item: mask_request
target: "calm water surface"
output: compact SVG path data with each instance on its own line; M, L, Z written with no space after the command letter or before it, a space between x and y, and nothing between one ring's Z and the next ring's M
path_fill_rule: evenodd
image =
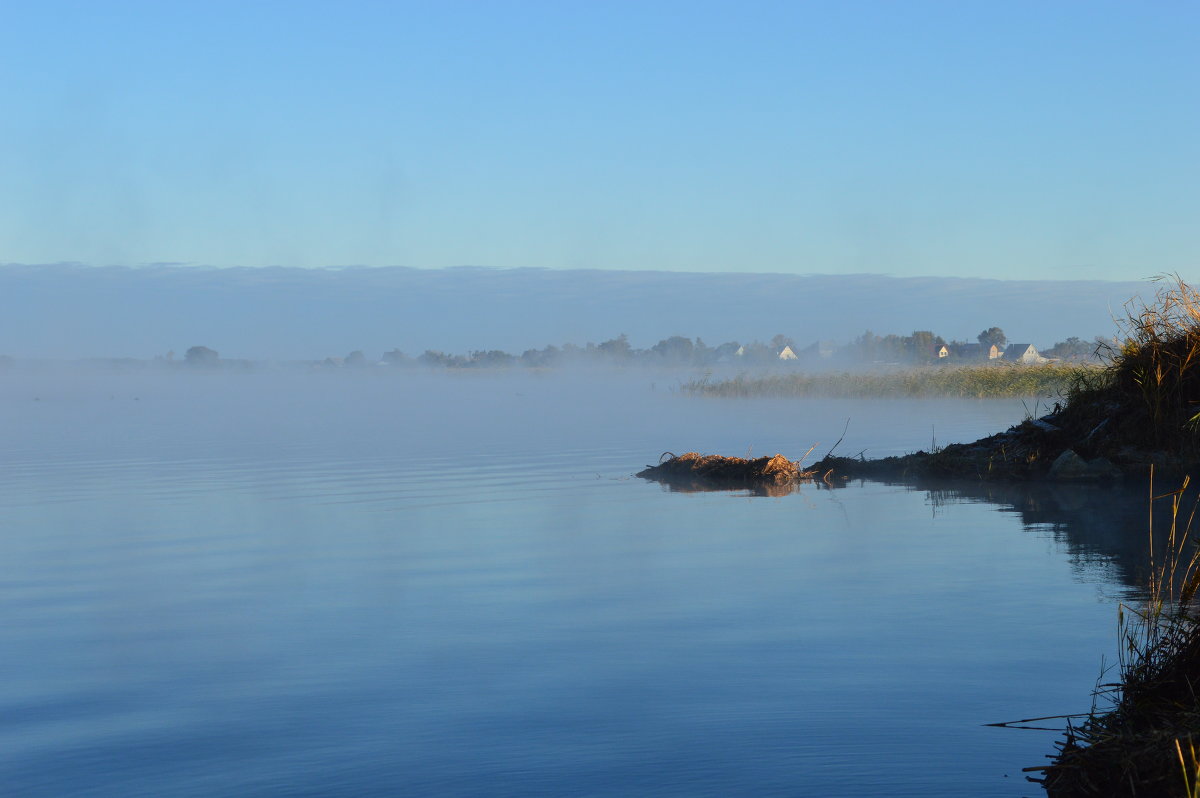
M1124 533L1144 515L1135 498L1091 491L954 486L923 489L867 483L764 499L739 493L676 493L629 476L665 450L800 455L814 443L822 455L851 423L838 453L894 454L992 433L1023 418L1021 402L771 401L696 400L670 391L672 379L629 375L557 378L349 374L347 375L8 376L0 386L0 651L0 779L4 794L27 796L740 795L1018 796L1040 794L1019 769L1043 763L1054 734L985 728L983 723L1086 709L1102 661L1114 649L1115 602L1137 578L1137 550Z

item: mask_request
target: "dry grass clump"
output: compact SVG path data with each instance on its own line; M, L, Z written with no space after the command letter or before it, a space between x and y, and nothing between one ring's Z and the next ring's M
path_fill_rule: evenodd
M1136 302L1127 305L1118 340L1103 353L1109 365L1100 375L1082 375L1069 392L1068 411L1112 419L1102 437L1110 440L1113 446L1150 446L1193 463L1197 459L1200 428L1200 292L1175 275L1158 279L1164 283L1152 303Z
M1121 641L1119 682L1099 687L1098 696L1109 700L1113 707L1105 713L1094 712L1082 726L1069 729L1051 766L1047 767L1042 782L1051 798L1093 796L1118 797L1200 796L1200 685L1200 619L1195 600L1200 582L1200 550L1188 541L1196 508L1181 526L1179 503L1188 483L1183 488L1162 498L1172 499L1172 517L1164 561L1156 569L1152 563L1148 598L1143 608L1121 607L1118 620ZM1153 527L1151 523L1151 552L1153 548Z
M1158 293L1156 304L1131 308L1125 328L1125 339L1113 358L1113 387L1121 392L1141 395L1152 420L1157 424L1181 416L1194 417L1200 397L1200 293L1175 275L1171 285Z
M765 484L786 485L814 477L816 472L802 470L801 461L792 461L780 454L752 459L714 455L703 455L696 452L688 452L677 456L667 451L657 465L649 466L636 475L640 477L664 482L681 481L711 485L715 487L751 487Z

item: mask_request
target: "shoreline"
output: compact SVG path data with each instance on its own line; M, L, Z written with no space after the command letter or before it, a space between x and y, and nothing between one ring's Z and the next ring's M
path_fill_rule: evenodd
M878 478L903 480L920 477L954 478L1009 481L1100 482L1115 480L1148 478L1152 470L1163 478L1176 478L1196 469L1200 464L1162 450L1117 443L1106 435L1107 419L1083 430L1065 418L1065 411L1034 419L1028 419L1004 431L967 443L950 444L930 452L922 450L910 454L873 459L844 457L828 454L810 468L831 478Z

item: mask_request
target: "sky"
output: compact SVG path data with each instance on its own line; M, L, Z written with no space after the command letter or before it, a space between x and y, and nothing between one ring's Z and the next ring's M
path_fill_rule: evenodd
M1165 272L1200 273L1200 5L1180 2L701 2L219 2L0 2L0 262L320 267L341 265L698 271L1134 280Z

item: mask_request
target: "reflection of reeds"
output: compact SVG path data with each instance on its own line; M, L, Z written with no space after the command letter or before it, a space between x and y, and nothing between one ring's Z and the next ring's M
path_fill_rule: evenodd
M1122 604L1118 608L1119 652L1119 681L1098 687L1097 696L1108 701L1110 708L1103 712L1094 711L1081 726L1069 729L1051 766L1045 769L1044 785L1050 796L1200 796L1200 763L1196 758L1195 739L1200 733L1200 615L1196 610L1196 595L1200 582L1200 552L1190 539L1197 507L1183 516L1181 502L1187 487L1187 479L1179 490L1156 497L1151 501L1171 500L1171 518L1161 561L1155 563L1153 511L1150 526L1151 563L1146 600L1140 608Z
M684 392L717 397L823 397L840 398L863 397L948 397L971 398L1010 397L1056 397L1064 394L1086 376L1099 370L1096 366L1053 364L1039 365L993 364L974 367L917 367L892 372L836 373L796 373L753 376L743 375L716 381L706 378L685 383L681 387Z

